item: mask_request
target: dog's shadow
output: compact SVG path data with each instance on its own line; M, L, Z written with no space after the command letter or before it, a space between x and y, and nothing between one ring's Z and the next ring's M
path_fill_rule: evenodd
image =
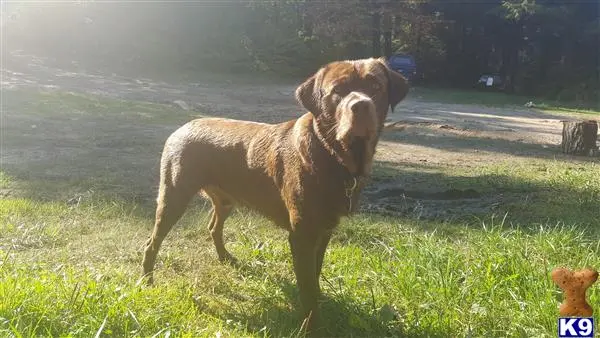
M302 322L298 290L294 280L281 277L276 281L285 299L284 303L270 297L260 297L253 299L254 304L253 309L233 306L218 309L203 308L202 311L216 317L225 319L229 322L237 323L238 327L255 334L273 337L301 337L305 335L299 331ZM328 283L322 279L321 284L323 291L320 301L321 316L319 329L315 332L317 336L326 337L358 337L403 336L401 327L397 327L391 322L394 318L383 319L378 311L361 304L356 300L332 290ZM264 276L264 270L241 262L237 262L231 266L246 276Z

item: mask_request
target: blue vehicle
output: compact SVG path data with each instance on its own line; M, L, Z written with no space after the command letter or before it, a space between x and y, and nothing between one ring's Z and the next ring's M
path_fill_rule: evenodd
M402 74L406 78L410 81L416 78L417 70L416 62L412 56L405 54L395 54L390 57L388 61L390 68Z

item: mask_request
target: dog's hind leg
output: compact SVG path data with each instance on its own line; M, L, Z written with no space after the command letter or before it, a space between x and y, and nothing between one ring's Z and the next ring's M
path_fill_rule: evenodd
M224 223L230 214L234 206L233 202L221 193L220 193L215 189L205 189L204 192L210 199L213 207L211 220L208 227L215 246L219 261L224 262L236 263L236 259L226 250L223 239L223 231Z
M164 239L175 223L180 219L184 212L192 197L196 194L197 190L192 187L192 184L186 185L189 181L185 184L173 185L168 174L163 174L161 178L155 218L155 223L152 235L147 241L143 261L143 268L144 276L148 278L147 283L152 285L153 281L153 271L158 251Z

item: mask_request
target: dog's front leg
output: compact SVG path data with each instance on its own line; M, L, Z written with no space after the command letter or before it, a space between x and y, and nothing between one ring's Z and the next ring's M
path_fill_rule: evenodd
M289 237L289 241L293 259L293 263L302 306L302 311L304 319L301 330L304 330L309 333L314 333L314 329L316 329L318 324L318 299L320 292L318 280L317 265L317 253L320 236L314 233L308 233L297 228L295 231L290 233Z
M317 275L317 280L318 282L320 277L324 258L324 256L328 246L332 233L331 231L324 231L319 238L319 239L317 247L317 255L316 257L317 267L316 271Z

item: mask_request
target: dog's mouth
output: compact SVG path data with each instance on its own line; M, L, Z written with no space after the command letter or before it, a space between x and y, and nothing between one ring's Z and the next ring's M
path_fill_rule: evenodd
M350 142L349 147L349 152L356 165L356 175L361 177L364 173L366 155L367 151L367 147L368 141L366 137L356 137Z

